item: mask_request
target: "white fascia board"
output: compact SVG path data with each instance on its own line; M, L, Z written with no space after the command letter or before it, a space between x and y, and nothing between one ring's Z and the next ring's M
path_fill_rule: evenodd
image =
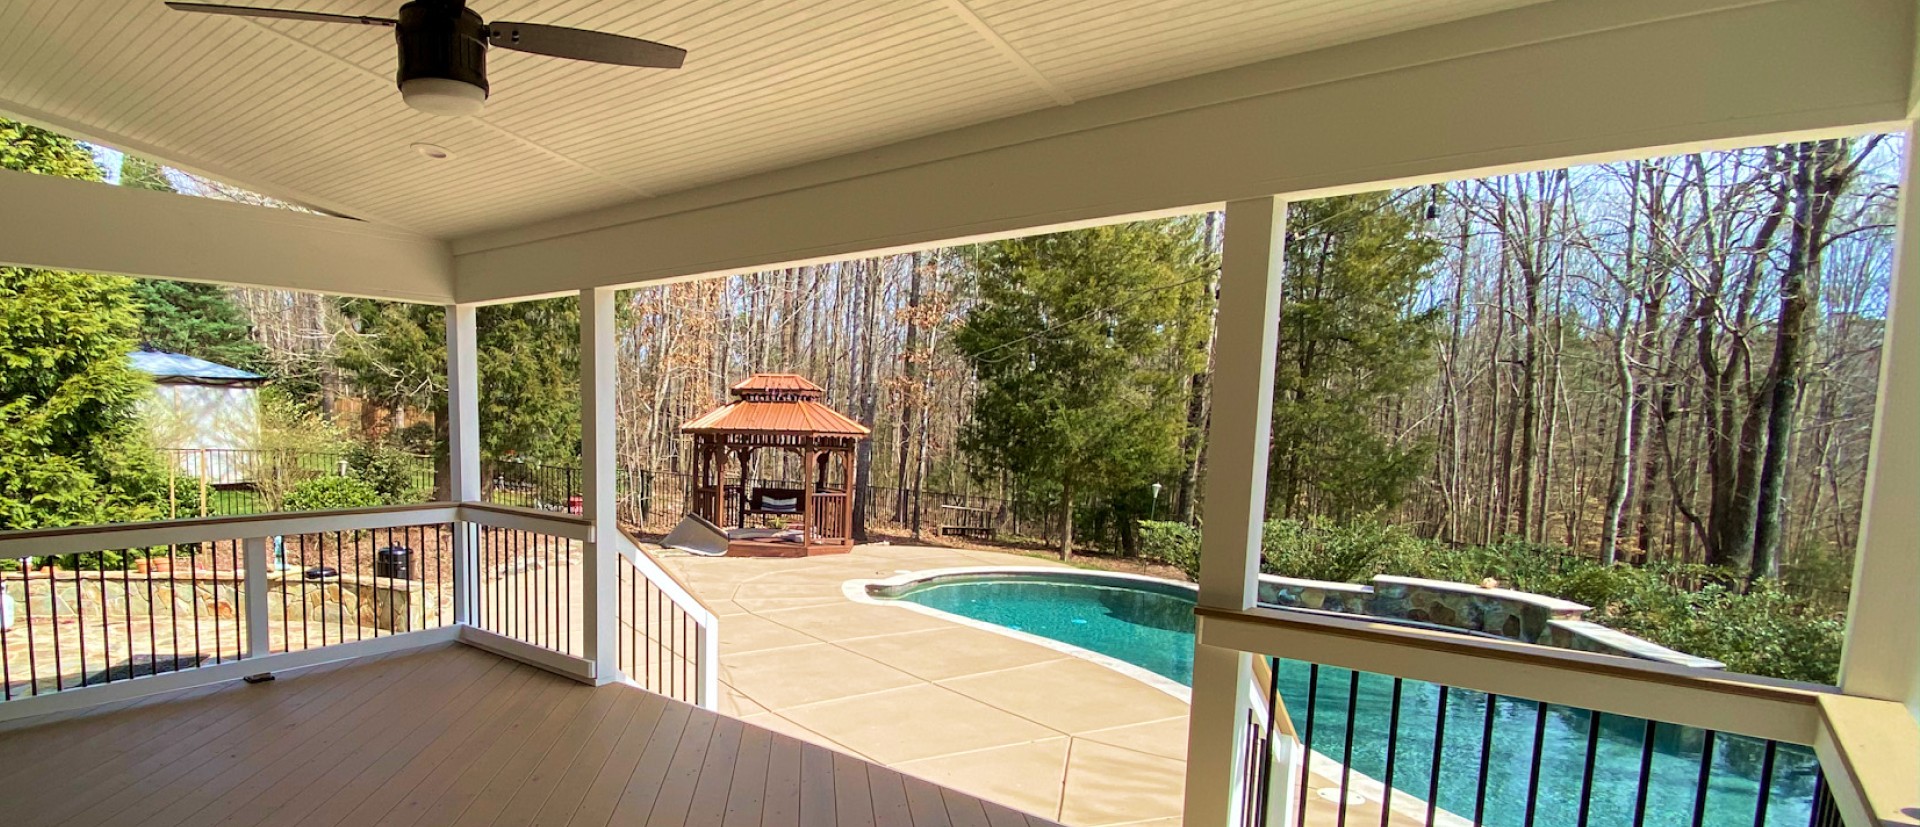
M1560 0L1154 86L795 168L557 220L455 239L453 247L461 302L492 302L597 287L681 279L998 237L1216 205L1231 200L1278 194L1297 198L1530 168L1821 134L1844 134L1905 117L1915 50L1912 0Z
M450 303L453 292L451 258L445 242L349 219L5 170L0 173L0 264L284 289L419 302Z

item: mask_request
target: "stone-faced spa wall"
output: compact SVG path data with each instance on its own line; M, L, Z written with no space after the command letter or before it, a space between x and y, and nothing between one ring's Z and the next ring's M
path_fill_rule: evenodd
M1583 620L1589 606L1543 595L1456 582L1384 575L1376 576L1370 585L1300 579L1261 575L1258 601L1264 605L1381 618L1581 651L1629 656L1690 666L1720 668L1723 664L1680 652Z

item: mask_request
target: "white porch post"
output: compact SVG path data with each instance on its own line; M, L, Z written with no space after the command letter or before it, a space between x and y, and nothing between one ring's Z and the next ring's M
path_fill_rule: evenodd
M448 378L447 415L449 419L449 499L457 503L478 501L480 497L476 307L472 305L450 305L445 307L445 336ZM456 577L454 607L456 623L476 623L475 598L478 580L475 527L459 523L453 533Z
M597 288L580 291L580 365L583 479L582 502L583 514L593 525L595 539L585 544L582 584L582 655L596 666L596 683L604 684L621 678L618 667L618 630L617 507L615 473L615 404L616 372L614 289Z
M1920 164L1915 164L1915 131L1911 122L1906 132L1906 156L1896 228L1895 254L1879 380L1879 402L1873 429L1863 513L1840 682L1845 693L1902 702L1920 719L1920 612L1914 607L1913 590L1920 581L1920 203Z
M1255 605L1266 483L1286 204L1276 197L1231 202L1227 204L1218 321L1218 345L1210 430L1198 602L1204 606L1241 610ZM1185 825L1213 827L1239 823L1245 771L1242 747L1251 698L1252 656L1237 651L1196 644L1186 783Z

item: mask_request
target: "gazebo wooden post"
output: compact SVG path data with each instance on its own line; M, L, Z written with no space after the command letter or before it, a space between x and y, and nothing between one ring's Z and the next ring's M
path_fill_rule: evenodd
M840 459L843 486L846 492L842 516L841 536L845 544L851 545L853 541L852 529L853 525L854 499L858 495L853 486L853 452L851 448L845 448L836 452Z
M802 537L802 545L811 546L813 538L813 528L814 524L812 511L813 507L813 462L814 454L810 446L803 452L801 497L801 515L803 520Z

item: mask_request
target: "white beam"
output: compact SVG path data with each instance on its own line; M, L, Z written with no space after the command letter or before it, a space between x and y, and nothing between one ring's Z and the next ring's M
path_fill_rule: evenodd
M1906 118L1913 52L1912 0L1564 0L1525 7L1126 92L839 158L528 227L459 239L454 243L461 301L493 301L579 289L709 275L990 238L1275 194L1331 193L1558 164L1845 131Z
M447 498L456 503L478 502L481 496L480 479L476 308L471 305L447 305L445 309L445 348L447 357L448 470L450 482ZM475 602L479 580L476 528L463 522L454 531L455 587L454 609L456 622L475 623Z
M1285 233L1286 203L1274 197L1227 203L1219 302L1217 358L1208 438L1209 442L1198 600L1201 605L1237 610L1251 608L1256 603L1262 523L1264 519L1275 355ZM1241 651L1200 644L1196 638L1185 801L1186 825L1237 824L1242 784L1249 777L1240 745L1245 734L1252 679L1251 656Z
M347 219L14 171L0 171L0 264L309 291L411 301L444 302L452 299L452 265L445 243Z
M615 348L615 291L611 289L589 289L579 294L581 423L583 474L582 504L584 517L593 525L594 539L584 544L585 564L582 580L583 600L583 655L596 664L595 683L605 683L622 679L618 664L618 594L619 572L616 479L615 475L617 354Z
M1914 162L1914 133L1909 129L1896 228L1895 257L1881 359L1877 406L1868 459L1867 481L1840 680L1842 690L1850 695L1902 702L1920 719L1920 609L1915 609L1914 589L1920 580L1920 442L1920 248L1920 166Z

